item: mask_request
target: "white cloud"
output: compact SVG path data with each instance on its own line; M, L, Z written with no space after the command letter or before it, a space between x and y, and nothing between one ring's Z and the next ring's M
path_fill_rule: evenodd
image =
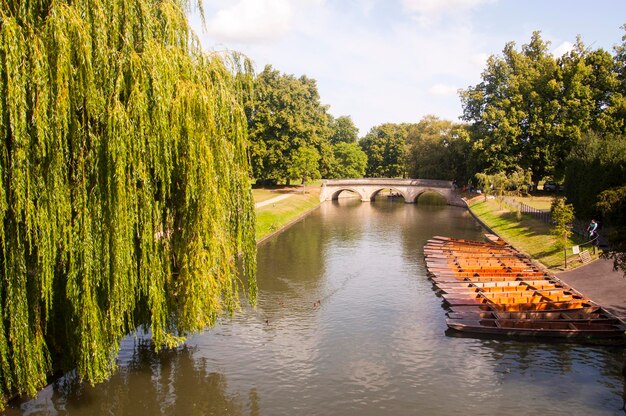
M453 12L462 9L470 9L479 5L489 2L493 0L402 0L402 3L406 9L416 12L428 14L431 13L444 13Z
M366 134L372 126L387 122L417 122L426 114L437 114L440 118L455 119L462 112L456 86L467 86L477 83L490 47L467 21L458 21L453 25L434 26L425 30L414 22L404 9L389 7L392 3L373 0L364 0L349 8L345 4L320 0L277 0L270 5L269 0L258 0L266 9L282 7L289 11L281 21L290 22L280 32L267 23L253 32L239 21L253 21L256 15L246 11L237 12L238 8L255 2L251 0L205 0L205 8L208 22L227 21L226 17L237 21L228 33L233 40L226 39L224 33L217 36L214 25L210 33L199 31L203 44L208 49L214 48L218 40L228 48L242 51L255 62L256 70L260 72L267 63L283 73L306 76L316 79L322 103L330 105L330 111L334 116L351 115L361 134Z
M216 14L207 21L207 32L221 42L259 42L278 39L290 31L293 21L293 9L290 0L239 0L235 2L230 2L224 7L218 10Z
M457 15L481 5L493 2L498 0L401 0L405 10L415 14L416 20L423 25L429 25L438 22L443 16L450 15Z
M456 95L459 88L455 86L441 83L437 83L430 87L428 91L431 95L440 96L451 96Z
M574 49L574 45L572 43L565 41L553 50L552 54L556 57L560 57Z

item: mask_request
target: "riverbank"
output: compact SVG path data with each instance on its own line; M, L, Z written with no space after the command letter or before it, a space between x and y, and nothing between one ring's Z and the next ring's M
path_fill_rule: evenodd
M505 204L501 204L497 199L486 199L482 196L468 200L468 205L470 210L485 226L519 251L533 259L547 269L553 272L564 271L565 257L563 250L556 248L555 241L556 237L551 234L549 225L527 214L518 213ZM574 234L567 242L567 270L573 269L582 265L580 256L572 254L572 247L586 242L580 237ZM598 253L594 254L590 252L592 260L598 258Z
M307 184L306 188L299 186L288 186L269 188L257 188L253 189L253 197L255 202L256 220L256 239L258 244L283 230L294 222L299 220L311 211L319 206L320 187L318 183L311 184Z
M563 251L552 248L554 243L554 236L550 235L548 225L528 215L519 216L494 200L484 201L483 196L468 201L469 208L476 218L511 245L553 273L557 278L611 312L622 320L626 322L626 279L621 271L614 271L612 261L598 258L598 254L592 254L592 262L583 265L578 256L572 254L571 247L582 242L579 238L575 237L569 241L568 268L563 270L564 260Z

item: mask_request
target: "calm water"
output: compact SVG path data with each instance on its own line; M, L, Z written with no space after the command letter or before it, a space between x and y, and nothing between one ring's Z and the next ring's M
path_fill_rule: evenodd
M422 247L433 234L482 239L483 231L466 211L458 208L409 205L383 200L371 204L348 200L327 204L285 232L260 246L258 256L259 301L256 309L245 308L241 313L210 331L193 336L180 350L154 354L146 341L136 337L125 340L120 357L120 370L109 382L93 387L81 385L66 377L41 392L37 399L15 404L9 414L132 415L451 415L537 414L548 415L621 415L623 381L621 377L622 350L597 347L446 337L445 312L426 275Z

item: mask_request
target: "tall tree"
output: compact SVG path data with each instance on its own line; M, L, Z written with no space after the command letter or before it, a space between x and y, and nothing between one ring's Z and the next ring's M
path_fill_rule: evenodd
M289 167L289 174L291 179L299 179L304 186L306 186L306 182L311 179L320 179L319 164L320 155L315 148L303 146L292 153L292 160Z
M365 175L367 164L367 156L357 143L353 143L339 142L333 146L335 161L335 165L332 171L332 177L339 178L360 178Z
M268 65L255 79L254 94L246 105L252 146L251 159L253 176L258 180L269 179L290 179L289 171L295 152L302 147L307 146L315 148L319 152L321 172L325 173L332 164L332 149L328 141L330 134L326 107L321 105L315 80L302 76L298 79L292 75L284 75Z
M368 134L358 142L367 156L368 162L366 172L366 176L371 177L401 177L406 175L406 141L410 124L395 124L387 123L372 128Z
M331 130L330 142L334 145L338 143L356 143L358 140L358 136L359 130L354 124L350 116L342 116L335 118L329 115L330 121L329 125Z
M466 125L456 124L447 120L441 120L434 116L426 116L419 123L408 130L407 143L407 170L410 178L457 180L462 183L468 182L470 171L469 167L474 159L472 154L468 131Z
M33 394L44 385L51 368L75 369L80 378L95 384L113 372L120 339L141 324L149 325L156 348L174 345L186 334L212 325L221 313L235 309L241 280L236 277L236 255L242 251L253 300L255 263L254 214L249 182L246 149L246 120L241 103L250 65L231 56L203 53L186 20L183 0L57 0L4 0L0 9L0 166L0 301L3 312L0 322L0 394Z
M514 42L509 43L505 46L502 57L490 56L481 83L462 92L461 96L464 109L463 119L474 124L476 141L473 146L481 153L488 169L493 172L502 171L510 171L517 167L532 170L535 182L562 169L561 162L572 144L570 137L555 141L555 128L559 107L559 93L561 89L558 79L559 69L554 59L548 52L548 44L542 40L539 32L535 32L528 44L522 46L521 51L516 51Z

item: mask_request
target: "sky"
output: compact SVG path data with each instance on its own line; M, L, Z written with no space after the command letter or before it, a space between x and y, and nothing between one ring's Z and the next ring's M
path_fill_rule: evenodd
M622 28L626 21L626 0L303 0L202 0L205 14L204 25L196 10L189 13L191 25L207 52L228 50L242 52L252 60L257 74L268 64L283 73L298 76L305 75L316 80L322 102L333 116L350 116L363 136L374 126L384 123L418 123L425 115L433 115L458 122L462 112L458 91L480 83L486 60L490 55L499 55L507 42L514 41L518 48L529 42L533 31L541 31L542 38L550 43L550 50L556 57L567 52L580 34L585 45L592 49L602 48L610 52L626 33Z

